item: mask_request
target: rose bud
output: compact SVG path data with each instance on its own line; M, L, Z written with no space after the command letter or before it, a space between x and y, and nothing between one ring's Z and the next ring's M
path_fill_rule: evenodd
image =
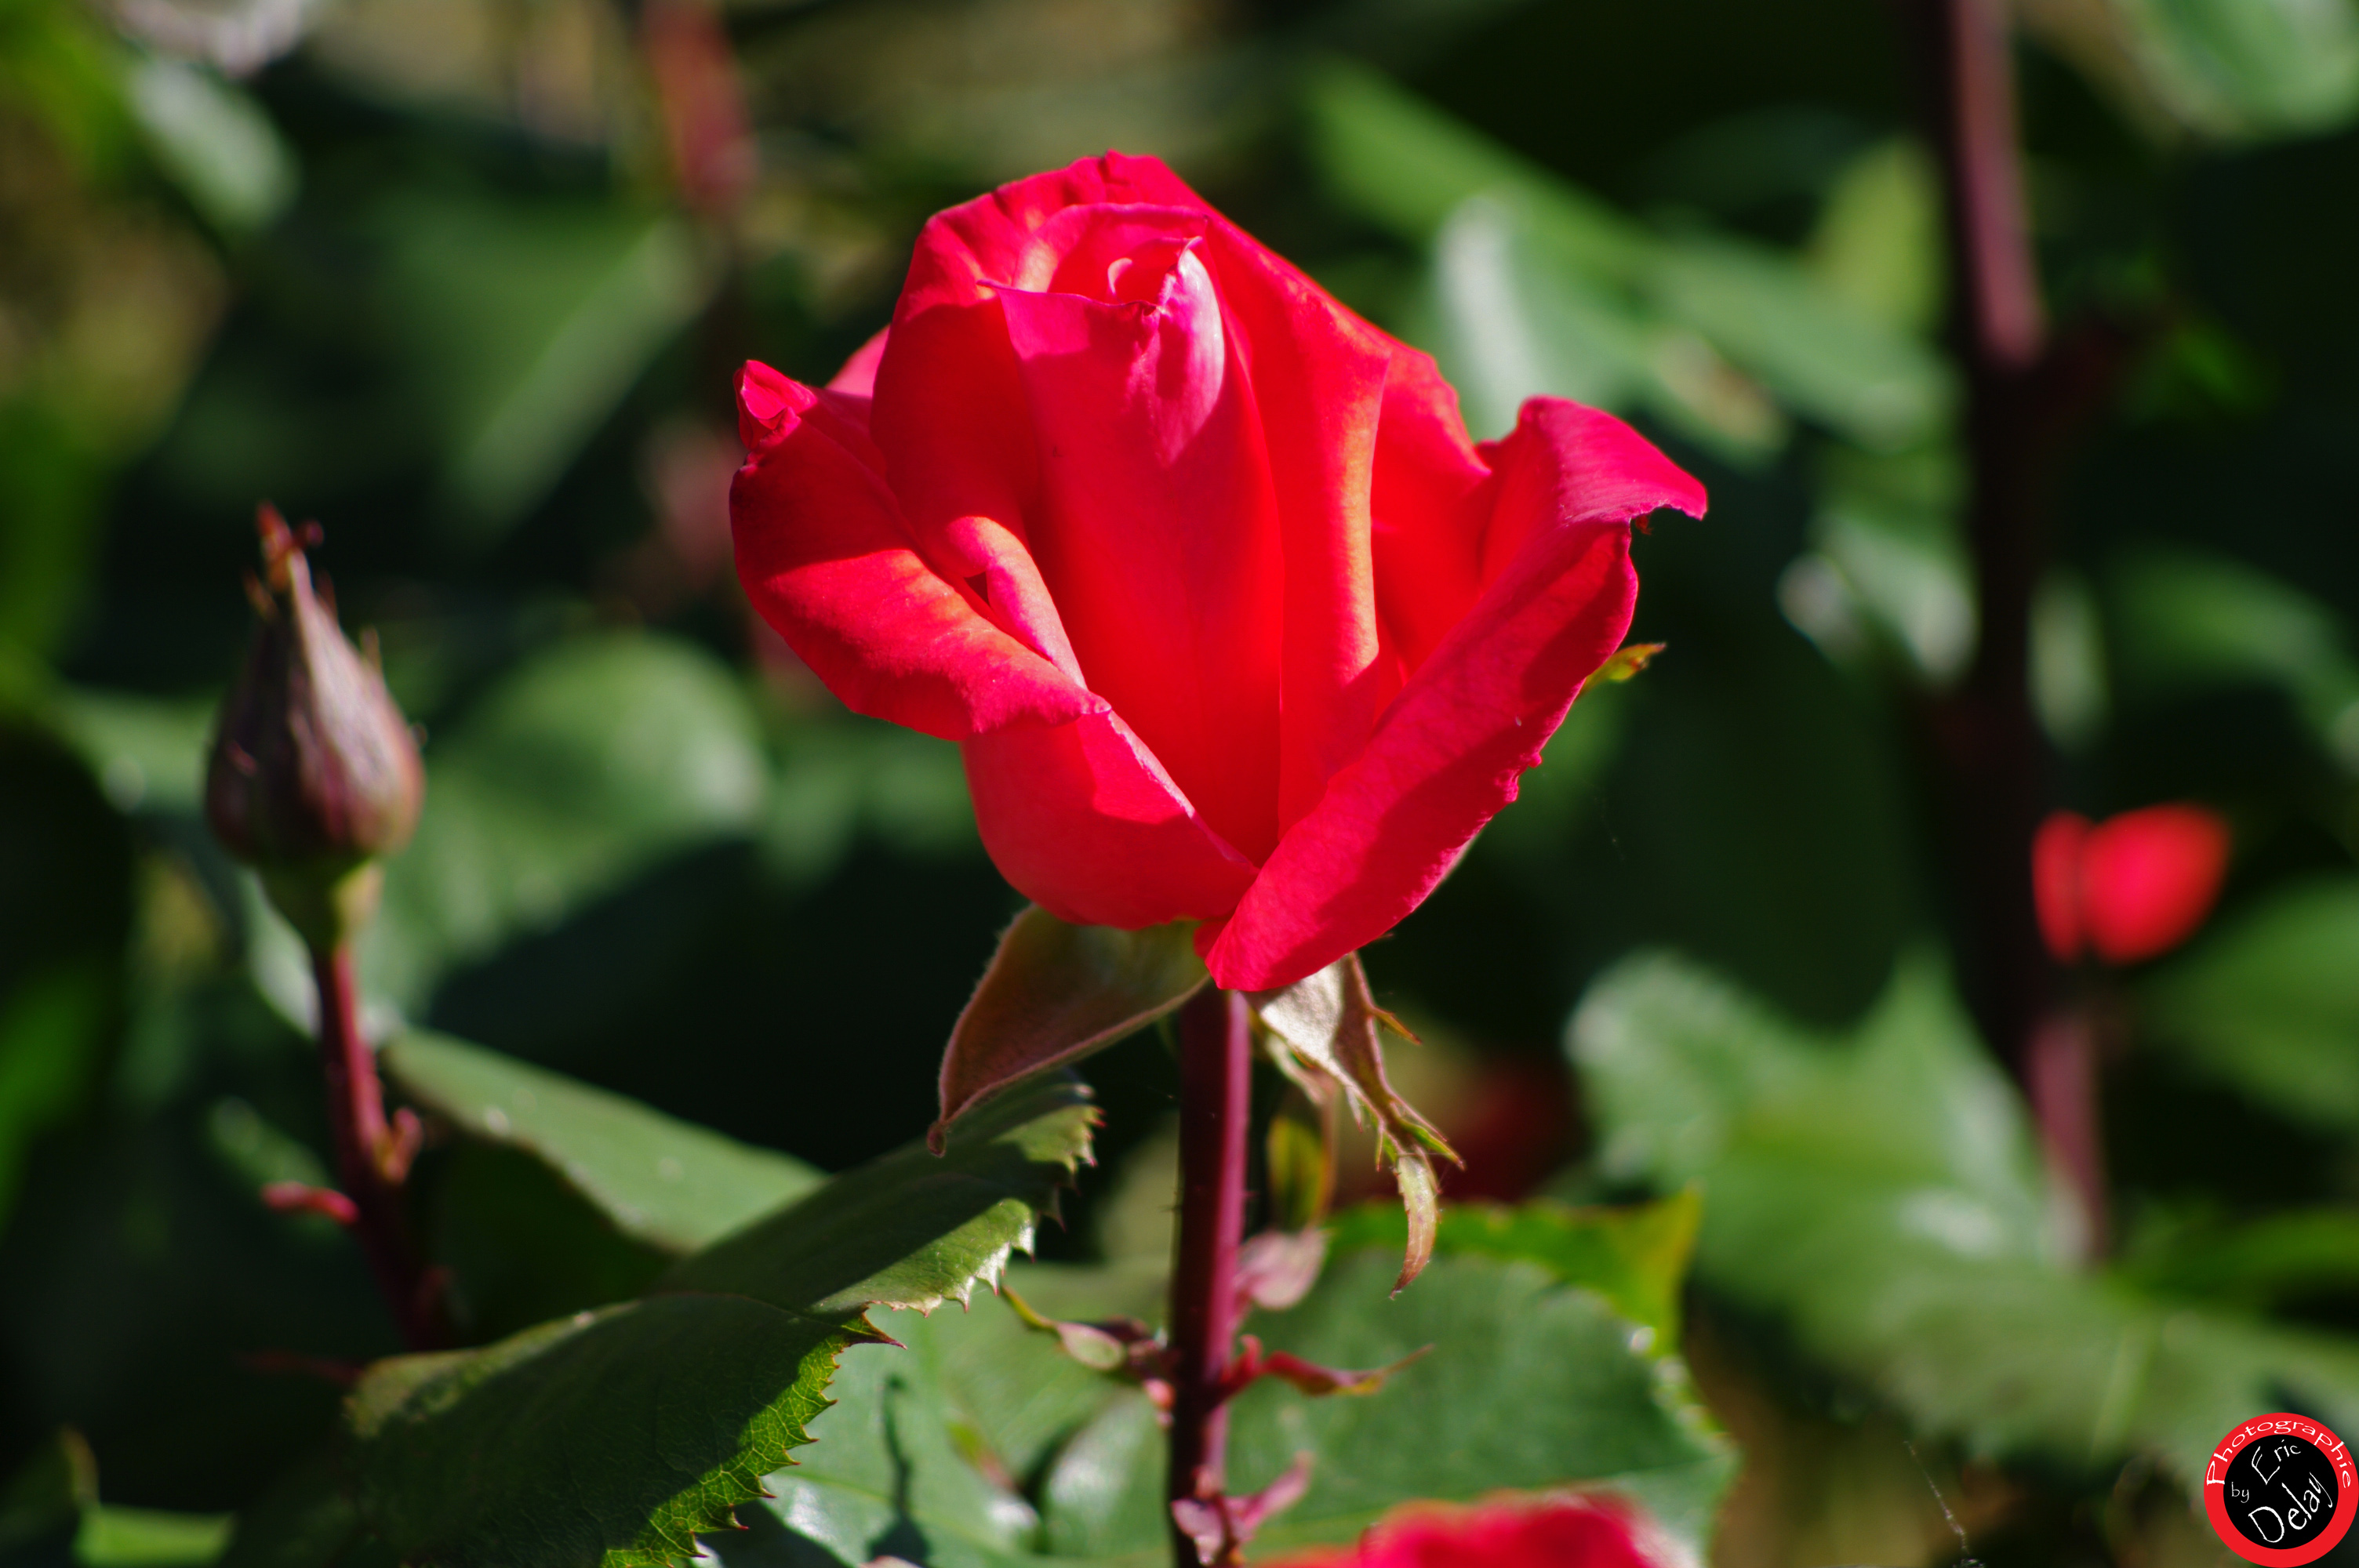
M1262 991L1297 981L1382 935L1419 904L1531 766L1584 682L1620 645L1636 601L1629 524L1661 506L1701 514L1703 488L1616 418L1557 398L1533 398L1507 437L1475 445L1432 362L1359 319L1210 207L1158 161L1111 154L1017 182L932 218L922 232L890 327L821 388L749 363L740 384L741 434L750 451L731 494L739 571L751 600L818 676L853 708L961 743L984 845L1015 887L1062 921L1130 928L1195 919L1197 946L1220 986Z
M2074 963L2087 949L2106 964L2125 965L2157 957L2180 945L2203 924L2219 894L2232 847L2229 827L2218 814L2190 804L2160 805L2120 815L2094 826L2075 813L2057 812L2044 822L2034 841L2034 884L2038 916L2044 939L2059 962Z
M1308 1552L1274 1561L1268 1568L1657 1568L1671 1555L1650 1546L1632 1519L1617 1509L1583 1499L1536 1504L1496 1503L1465 1509L1413 1504L1369 1530L1353 1550Z
M247 581L258 619L245 667L221 708L208 766L204 808L212 831L235 857L255 866L273 902L317 951L331 951L373 912L378 878L375 859L403 846L415 827L423 795L423 770L412 733L388 692L373 654L365 657L342 633L333 611L313 591L303 546L273 507L264 505L257 515L266 579Z

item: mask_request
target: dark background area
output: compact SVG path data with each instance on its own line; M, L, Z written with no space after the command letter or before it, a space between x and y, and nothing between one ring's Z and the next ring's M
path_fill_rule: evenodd
M111 1502L228 1511L318 1440L335 1392L270 1358L383 1354L394 1336L339 1236L262 1208L257 1182L316 1167L326 1146L282 932L196 817L196 759L245 638L255 503L316 520L344 623L378 629L391 686L428 738L428 816L363 962L378 1018L445 1030L840 1171L923 1130L945 1033L1016 901L976 843L953 751L849 717L748 613L728 570L729 374L748 355L819 382L886 319L916 226L992 183L1111 146L1165 156L1218 206L1445 365L1484 438L1484 411L1547 390L1615 406L1708 483L1712 510L1640 538L1637 639L1669 646L1643 676L1586 697L1516 805L1425 906L1366 955L1380 997L1429 1036L1399 1075L1470 1155L1460 1196L1621 1194L1560 1043L1590 981L1635 949L1673 947L1832 1039L1866 1014L1903 961L1955 935L1927 710L1962 668L1955 445L1932 197L1902 9L1864 0L1205 3L1201 0L846 0L657 9L599 0L356 0L316 7L164 1L132 23L71 0L12 0L0 14L0 1474L65 1423L87 1435ZM2036 643L2057 801L2095 816L2175 798L2223 810L2237 838L2220 925L2267 915L2292 889L2350 887L2359 758L2359 17L2343 0L2022 8L2022 122L2038 255L2055 317L2114 322L2134 351L2060 474L2049 627ZM2170 1022L2190 986L2266 1035L2293 1011L2322 1083L2359 1084L2358 936L2294 925L2309 990L2169 968L2076 979L2115 1029L2106 1118L2121 1277L2334 1338L2359 1328L2359 1088L2304 1103ZM1714 1281L1708 1245L1697 1361L1722 1414L1750 1441L1910 1431L1970 1470L1985 1562L2168 1562L2192 1552L2153 1475L2027 1445L1995 1452ZM1749 1515L1730 1563L1946 1560L1953 1544L1907 1476L1870 1508L1797 1480ZM1100 1197L1162 1124L1172 1087L1151 1035L1101 1058L1102 1163L1047 1255L1090 1256ZM1638 250L1601 263L1573 236L1603 222ZM2234 1279L2188 1261L2256 1235ZM2288 1215L2314 1239L2270 1251Z

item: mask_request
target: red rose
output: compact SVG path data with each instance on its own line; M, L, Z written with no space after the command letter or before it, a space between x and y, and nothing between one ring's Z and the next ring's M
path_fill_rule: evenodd
M1380 935L1419 904L1534 762L1583 682L1621 643L1635 599L1628 523L1662 505L1701 514L1702 488L1617 419L1558 399L1532 399L1506 439L1474 446L1430 361L1364 322L1206 205L1158 161L1113 154L1017 182L937 216L924 228L889 331L820 390L750 363L741 378L741 431L750 453L731 496L740 571L754 604L849 707L961 742L984 846L1015 887L1063 920L1129 927L1197 918L1199 947L1222 986L1257 990L1292 982Z
M2038 915L2044 939L2059 962L2075 962L2087 947L2107 964L2126 964L2154 957L2178 946L2199 929L2218 896L2229 858L2231 837L2225 821L2209 809L2190 805L2161 805L2123 814L2094 826L2075 813L2055 812L2042 825L2034 842L2034 880Z
M1662 1554L1647 1552L1626 1517L1607 1508L1581 1500L1535 1506L1495 1505L1461 1510L1418 1504L1370 1530L1353 1551L1302 1553L1270 1564L1268 1568L1658 1568Z

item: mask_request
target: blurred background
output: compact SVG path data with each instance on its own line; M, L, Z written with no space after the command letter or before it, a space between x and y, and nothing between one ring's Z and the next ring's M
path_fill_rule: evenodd
M195 814L210 711L241 656L257 502L324 525L317 563L427 738L429 806L363 957L374 1018L444 1029L839 1170L922 1130L946 1031L1016 901L979 850L953 749L849 717L747 612L730 570L731 373L748 355L817 382L886 319L917 225L991 184L1109 147L1158 155L1354 308L1440 358L1480 438L1544 391L1622 412L1708 482L1712 512L1638 540L1645 673L1591 693L1456 876L1367 958L1380 995L1425 1035L1396 1075L1468 1155L1454 1197L1705 1195L1688 1357L1750 1464L1723 1518L1723 1568L1847 1563L2221 1562L2187 1488L2230 1422L2283 1409L2359 1417L2359 10L2347 0L2017 0L2027 187L2049 310L2111 346L2057 474L2053 557L2033 597L2030 683L2053 802L2094 816L2184 799L2223 814L2234 847L2217 911L2184 947L2063 981L2099 1067L2104 1227L2057 1170L1954 979L1961 921L1939 719L1977 647L1939 202L1903 9L1863 0L0 0L0 1476L71 1425L110 1501L204 1513L235 1509L326 1430L337 1391L299 1368L397 1347L358 1260L332 1230L264 1209L256 1185L322 1169L302 956ZM1169 1188L1169 1068L1150 1035L1099 1060L1103 1159L1048 1255L1136 1248Z

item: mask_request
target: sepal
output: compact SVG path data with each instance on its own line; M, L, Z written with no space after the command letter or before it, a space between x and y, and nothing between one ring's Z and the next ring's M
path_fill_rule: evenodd
M1462 1162L1437 1130L1390 1087L1386 1072L1379 1031L1386 1029L1414 1044L1410 1031L1375 1004L1356 952L1291 986L1251 996L1277 1065L1315 1102L1329 1103L1341 1089L1360 1125L1375 1127L1378 1162L1394 1173L1409 1224L1403 1265L1393 1293L1408 1287L1430 1260L1439 1220L1440 1184L1434 1157Z
M1635 643L1624 644L1610 656L1591 678L1614 683L1625 682L1648 667L1654 658L1664 651L1667 644L1659 643Z
M998 1291L1026 1326L1056 1338L1066 1356L1083 1367L1133 1383L1144 1390L1158 1412L1158 1422L1167 1422L1173 1400L1169 1345L1163 1334L1137 1318L1122 1316L1091 1322L1058 1321L1041 1314L1003 1280Z
M1070 925L1034 905L1024 910L1004 933L990 965L955 1025L940 1073L940 1117L928 1134L929 1146L940 1152L953 1121L1010 1086L1052 1067L1065 1065L1108 1046L1172 1011L1210 980L1193 945L1194 923L1181 922L1134 931Z

